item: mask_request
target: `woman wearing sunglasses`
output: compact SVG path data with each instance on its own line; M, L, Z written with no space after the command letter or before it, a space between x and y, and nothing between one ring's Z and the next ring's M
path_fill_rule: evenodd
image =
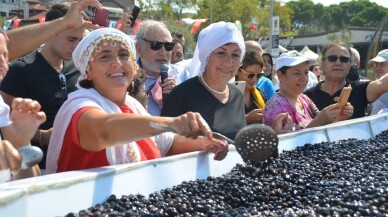
M359 118L365 116L365 110L368 104L373 102L377 99L384 93L388 91L388 75L374 81L357 81L351 82L346 79L351 66L351 51L349 47L343 43L338 42L336 43L331 43L327 45L322 49L321 60L321 67L322 71L325 76L325 80L318 83L315 87L311 88L304 93L309 96L319 109L324 108L336 102L337 97L339 97L343 88L350 85L353 88L348 101L354 106L354 111L351 118Z
M267 100L264 93L259 89L255 87L255 85L263 74L262 72L263 66L263 59L260 55L253 51L247 51L245 55L241 65L235 77L236 81L246 81L245 89L243 94L244 98L245 112L245 117L248 124L259 123L263 123L263 111L265 104Z
M80 41L73 53L73 60L76 67L80 70L81 74L78 84L79 89L69 95L67 100L60 109L56 117L50 142L46 167L48 173L85 169L155 159L165 155L170 155L192 151L205 150L216 153L215 159L219 160L225 157L228 149L227 145L222 141L213 138L209 127L199 114L191 112L174 118L150 116L139 102L127 94L127 89L137 72L138 67L135 60L136 55L133 41L126 35L120 31L113 28L104 28L93 31ZM151 127L152 122L172 127L179 134L163 133L164 131ZM206 136L198 136L200 133Z
M281 83L279 91L272 99L267 102L264 113L264 123L270 126L272 126L279 114L288 113L291 117L293 123L289 126L288 131L301 129L324 125L337 121L348 119L353 114L353 108L349 103L342 109L338 108L338 104L333 104L328 106L321 111L320 112L310 98L303 94L303 92L308 82L309 64L309 60L296 51L292 51L282 54L276 61L276 68L278 77Z

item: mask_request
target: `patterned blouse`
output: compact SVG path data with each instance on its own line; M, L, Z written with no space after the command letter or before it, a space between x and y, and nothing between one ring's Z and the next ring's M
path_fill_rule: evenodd
M309 97L303 94L299 94L298 98L302 104L303 108L303 111L297 111L295 107L288 101L286 97L278 93L271 99L271 100L267 102L264 113L264 123L267 125L272 126L278 114L287 112L291 117L293 121L293 126L294 124L293 130L298 130L303 129L316 117L319 112L318 108L316 106Z

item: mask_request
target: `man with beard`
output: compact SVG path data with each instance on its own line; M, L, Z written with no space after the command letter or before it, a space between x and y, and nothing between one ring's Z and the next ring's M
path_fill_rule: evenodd
M148 112L154 116L160 116L161 109L163 105L161 94L169 94L174 87L182 81L187 80L187 74L173 65L171 65L171 59L172 53L175 43L168 28L162 23L151 20L143 22L143 23L136 35L136 48L138 55L138 65L145 71L146 75L145 87L146 87L148 94ZM162 85L160 81L160 66L163 64L167 64L169 68L168 73L168 79L167 77Z

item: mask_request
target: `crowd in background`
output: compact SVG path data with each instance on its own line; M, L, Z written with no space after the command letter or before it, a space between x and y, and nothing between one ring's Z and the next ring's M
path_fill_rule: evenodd
M385 112L388 104L388 50L382 50L369 62L375 71L376 81L364 80L358 73L361 58L356 50L341 42L335 42L325 45L318 59L303 55L297 51L288 51L275 58L254 41L246 41L234 24L226 22L213 23L202 30L199 34L193 58L184 60L185 38L180 32L171 32L163 23L151 20L145 20L133 39L126 34L131 25L131 14L122 14L120 30L112 28L99 28L91 23L81 11L90 5L101 10L101 4L95 0L82 0L69 6L53 5L46 15L46 23L28 26L6 32L0 31L1 116L0 169L12 171L12 180L43 174L85 169L148 160L183 153L202 150L214 153L214 160L224 160L228 151L227 141L213 138L212 132L218 132L233 140L239 130L250 124L267 124L279 134ZM20 156L16 150L22 146L36 146L44 150L44 157L40 164L24 170L20 169ZM352 91L346 103L338 102L344 87L351 87Z

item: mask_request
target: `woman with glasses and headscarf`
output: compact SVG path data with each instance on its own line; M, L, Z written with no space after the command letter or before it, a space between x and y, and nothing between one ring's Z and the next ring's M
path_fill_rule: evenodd
M137 72L138 67L135 60L135 47L132 39L120 31L112 28L103 28L90 32L77 46L73 54L73 61L81 73L78 83L78 90L68 95L68 99L60 109L56 117L50 142L47 161L47 172L51 173L92 168L104 166L135 162L159 158L162 156L201 150L205 150L215 153L215 160L224 159L228 150L227 145L222 141L213 139L211 129L198 113L190 112L174 118L150 116L139 102L127 94L127 89ZM151 127L152 123L169 126L179 134L166 133L162 130Z
M324 125L337 121L348 119L353 114L353 108L348 102L344 108L339 108L337 103L328 106L321 111L320 112L310 98L303 94L303 92L308 82L309 64L309 60L296 51L289 51L291 52L284 53L277 58L275 66L276 68L278 77L281 83L279 91L272 99L267 102L264 113L264 123L271 127L280 113L288 113L292 120L292 122L289 127L285 132Z
M245 55L241 65L235 77L235 81L245 81L245 88L243 94L244 98L245 116L247 124L259 123L263 123L263 115L265 104L267 100L264 93L259 89L254 86L263 74L262 72L263 66L263 60L260 55L253 51L248 51Z
M388 75L384 76L377 80L373 81L359 81L351 82L346 79L350 69L352 56L350 48L342 42L329 43L322 49L321 60L321 67L322 71L325 76L325 80L318 83L316 86L305 91L306 95L311 98L318 108L318 109L322 109L336 102L336 98L340 96L342 89L350 85L353 88L348 101L354 106L354 111L351 118L357 118L364 117L366 112L365 111L368 104L373 102L377 99L384 93L388 91Z

